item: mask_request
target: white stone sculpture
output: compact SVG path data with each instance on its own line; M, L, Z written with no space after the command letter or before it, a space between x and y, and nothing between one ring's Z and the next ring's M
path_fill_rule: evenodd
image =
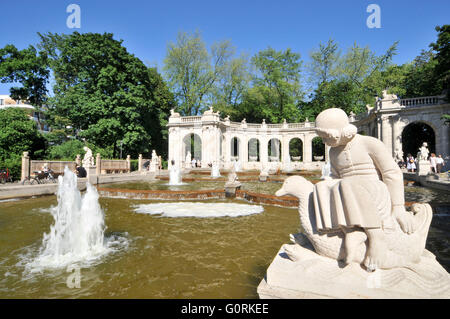
M94 165L94 157L93 157L91 149L85 146L84 148L83 146L83 150L86 152L82 161L82 166L86 168L93 167Z
M236 187L241 186L241 184L238 180L238 176L237 176L235 168L233 167L231 171L228 175L228 177L227 181L225 185L226 189L228 187Z
M220 170L219 165L218 163L214 161L212 164L211 169L211 177L213 178L217 178L221 176L220 174Z
M171 109L170 111L171 115L171 117L180 117L180 113L176 112L175 113L175 109Z
M422 146L419 148L419 152L417 154L417 166L416 175L423 176L427 175L432 172L431 171L431 165L428 159L429 151L427 146L428 146L427 142L423 142Z
M424 252L426 240L432 216L431 207L427 204L417 204L413 206L414 217L417 222L415 231L410 234L405 233L392 216L387 216L381 221L385 226L379 229L383 232L383 250L379 252L383 255L385 259L367 259L371 243L367 235L360 227L350 227L344 230L323 230L318 227L318 220L322 218L317 214L314 205L314 194L315 188L313 184L300 176L292 176L287 178L282 187L276 194L278 196L291 195L299 198L299 212L301 224L306 236L313 246L315 251L319 255L346 262L348 264L354 262L361 264L367 260L367 270L374 270L378 268L386 269L405 266L418 261ZM380 260L380 264L370 264L372 262ZM295 250L292 256L295 260Z
M190 163L192 159L192 157L190 151L188 151L185 159L185 162L190 164Z
M291 297L326 295L333 297L417 297L450 297L450 277L443 267L436 261L434 255L424 248L433 213L429 204L423 203L414 204L411 212L406 211L404 205L404 190L402 173L382 142L374 138L356 134L356 128L349 123L347 115L340 109L328 109L319 114L316 120L316 132L330 148L331 180L325 180L314 185L302 177L293 176L286 179L276 196L293 195L299 199L300 222L305 233L293 236L294 245L283 245L281 252L289 256L289 262L278 255L267 271L267 281L263 280L258 290L261 296L282 296L296 283L297 295ZM379 290L368 291L368 283L373 270L377 275L388 274L392 280L388 284L380 282ZM275 285L288 290L270 291Z
M268 178L269 174L269 169L267 167L263 166L260 171L259 177L259 181L264 182L266 182Z
M324 166L323 164L322 170L322 174L321 179L324 180L329 180L331 179L330 174L331 176L331 169L330 162L326 162Z
M402 150L397 148L394 153L394 159L397 163L399 162L403 162L403 152Z
M152 172L156 172L159 166L159 159L157 155L155 150L152 151L150 166L149 170Z
M190 151L188 151L185 158L185 168L192 168L192 162L191 164L192 158L192 156Z
M429 151L427 146L428 146L427 142L423 142L422 146L419 149L419 151L417 155L417 159L420 161L427 161L428 159Z

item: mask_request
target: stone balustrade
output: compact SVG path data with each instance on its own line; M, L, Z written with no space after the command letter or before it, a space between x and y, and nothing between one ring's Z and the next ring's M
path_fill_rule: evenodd
M428 96L426 97L410 98L404 99L400 99L399 102L401 106L407 107L411 107L426 106L439 104L444 101L442 96Z

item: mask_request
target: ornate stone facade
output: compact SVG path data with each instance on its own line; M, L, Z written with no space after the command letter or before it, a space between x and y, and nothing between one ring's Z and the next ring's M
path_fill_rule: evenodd
M329 157L327 149L323 158L313 158L312 141L317 136L314 122L269 124L264 121L260 124L252 123L247 123L245 119L240 122L231 122L229 118L221 119L219 114L210 109L200 116L182 116L172 110L168 123L169 133L169 163L173 160L181 167L186 167L186 156L191 150L191 139L195 145L191 156L204 168L213 163L219 163L220 168L230 169L235 161L239 159L242 169L268 169L272 170L297 169L320 170ZM435 131L436 154L442 154L448 164L450 133L449 129L441 118L443 114L450 112L450 104L444 101L444 96L438 96L408 99L400 99L384 92L383 98L376 100L375 107L368 106L367 113L356 116L350 113L348 120L357 127L359 133L364 133L382 140L393 157L402 149L401 137L404 128L410 123L419 122L427 124ZM297 156L291 156L289 149L290 141L295 138L300 139L302 146L301 159ZM258 156L250 152L250 143L257 149ZM268 156L271 145L275 145L272 156ZM272 140L277 143L268 144Z
M405 99L400 99L395 95L391 95L384 92L383 97L376 100L374 109L369 107L366 114L360 114L352 123L358 127L358 132L375 137L383 141L394 158L396 154L396 150L402 151L402 133L407 125L418 122L426 124L432 128L435 134L436 152L448 160L450 155L450 127L444 124L444 120L441 119L442 115L450 113L450 104L444 100L444 96L435 96Z
M263 123L259 124L246 123L245 119L241 122L231 122L228 118L220 119L219 114L209 110L201 116L180 117L178 113L173 112L168 124L169 130L169 164L173 159L177 165L185 166L186 156L190 150L190 135L195 134L194 142L198 144L198 151L191 156L201 163L201 167L206 168L214 162L219 163L220 168L231 169L235 161L240 161L242 169L269 169L273 170L284 169L289 164L291 168L299 169L320 170L327 157L327 151L321 161L313 160L312 141L317 135L315 131L313 122L272 124ZM289 151L289 142L295 138L299 138L302 143L301 161L292 161ZM252 139L255 144L258 156L249 153L249 143ZM272 154L273 156L269 156L269 144L271 140L276 141Z

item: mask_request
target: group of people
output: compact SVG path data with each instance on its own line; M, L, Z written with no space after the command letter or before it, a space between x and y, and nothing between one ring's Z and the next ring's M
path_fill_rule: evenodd
M192 168L201 167L201 162L200 160L196 160L194 157L191 162L191 164Z
M432 172L438 174L442 172L442 169L445 163L443 158L441 154L440 154L436 157L436 153L431 153L430 157L429 158L430 163ZM416 159L410 154L409 153L406 159L406 168L408 172L415 172L417 168L416 165ZM403 164L399 164L402 168L405 164L401 163Z

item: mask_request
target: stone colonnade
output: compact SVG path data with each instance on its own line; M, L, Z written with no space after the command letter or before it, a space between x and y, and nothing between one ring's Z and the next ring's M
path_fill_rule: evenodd
M268 124L264 122L260 124L246 123L245 119L241 123L231 122L228 118L224 120L220 119L219 113L214 113L211 108L201 116L193 116L183 117L173 111L169 120L169 166L174 161L176 166L189 167L192 157L201 162L201 167L206 168L215 163L222 168L230 169L238 159L242 169L279 169L283 170L290 169L305 169L309 170L320 169L324 162L328 160L327 150L322 158L312 158L313 150L312 141L317 135L314 129L314 123L310 122L298 123ZM291 156L289 152L290 141L296 138L302 143L301 158ZM273 154L281 156L269 156L269 141L275 139L279 142L271 143ZM253 151L257 150L258 156L249 152L250 140L253 144ZM192 141L194 141L193 146L196 154L191 154L190 150ZM197 138L188 138L192 136Z
M402 135L403 131L409 124L416 123L422 123L431 127L434 131L436 152L446 158L446 163L449 163L450 149L450 127L444 123L442 115L450 113L450 104L446 101L444 95L404 99L400 99L395 95L389 94L384 90L382 98L377 98L374 107L367 106L367 113L359 115L357 118L351 115L352 123L358 127L358 132L378 138L384 143L393 157L395 157L397 152L404 156L407 154L402 154Z

